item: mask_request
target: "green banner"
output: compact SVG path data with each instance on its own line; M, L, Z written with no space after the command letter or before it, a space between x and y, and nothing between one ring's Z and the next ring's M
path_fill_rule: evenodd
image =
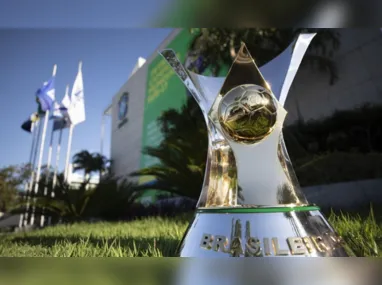
M148 146L155 147L162 141L163 137L157 122L158 117L165 111L172 108L179 109L186 101L187 96L186 89L183 84L165 60L159 55L149 64L148 69L146 91L146 95L144 107L143 129L142 138L142 150ZM184 62L192 36L187 30L183 30L165 47L175 50L179 59ZM151 166L159 162L158 160L150 156L142 154L141 159L140 167L143 168ZM154 179L151 177L141 177L139 183L145 183ZM152 191L147 191L143 196L155 198Z

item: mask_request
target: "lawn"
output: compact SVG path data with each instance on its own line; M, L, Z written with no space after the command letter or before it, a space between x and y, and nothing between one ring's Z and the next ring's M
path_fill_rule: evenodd
M0 236L0 256L38 257L151 257L174 256L176 248L188 225L189 219L185 218L172 219L168 218L149 218L147 219L128 222L110 223L97 223L93 224L81 223L70 225L59 225L32 232L4 234ZM343 237L358 256L377 256L382 257L382 223L375 220L374 215L370 214L365 216L344 214L332 214L328 215L331 223Z

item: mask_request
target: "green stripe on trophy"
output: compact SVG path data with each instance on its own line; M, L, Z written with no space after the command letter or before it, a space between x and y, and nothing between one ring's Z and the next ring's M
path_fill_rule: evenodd
M197 213L220 213L218 214L227 213L244 213L242 214L249 213L279 213L283 212L302 211L318 211L321 209L317 206L298 206L294 207L267 207L245 208L241 207L229 208L201 208L197 209Z

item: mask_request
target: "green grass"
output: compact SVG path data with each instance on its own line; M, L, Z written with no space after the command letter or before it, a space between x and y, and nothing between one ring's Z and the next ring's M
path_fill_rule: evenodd
M46 256L59 257L151 257L172 256L180 240L188 225L188 221L179 219L175 220L156 218L151 218L146 220L121 223L101 223L91 224L81 223L70 225L59 225L32 232L3 235L0 239L0 256L25 256L42 257Z
M372 210L367 218L363 217L359 214L353 215L346 213L337 214L333 213L329 216L329 221L340 235L344 238L347 244L357 256L366 257L375 256L382 257L382 223L377 220Z
M151 257L174 256L176 248L188 225L188 218L169 219L163 218L151 218L139 221L115 223L104 223L90 224L82 223L70 225L61 225L47 228L33 232L5 234L0 236L0 256L36 257ZM377 256L382 257L382 224L376 220L373 214L366 216L332 213L328 219L334 227L358 256Z

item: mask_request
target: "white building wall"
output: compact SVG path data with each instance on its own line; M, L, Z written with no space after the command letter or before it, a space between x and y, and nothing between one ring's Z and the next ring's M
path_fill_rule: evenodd
M137 71L121 89L119 95L113 98L112 111L112 128L111 151L111 158L113 162L113 172L118 176L123 176L135 170L139 169L140 154L142 130L144 104L146 83L147 65L144 65ZM129 94L127 118L129 118L127 122L119 128L120 121L118 115L119 108L118 103L120 98L125 91Z
M168 42L172 40L180 30L175 30L168 37L153 53L146 61L144 65L137 70L133 74L114 97L112 101L111 122L112 120L111 148L112 172L118 177L123 177L134 171L139 170L140 168L142 145L142 134L143 128L144 106L146 93L148 66L158 54L157 51L167 46ZM124 92L129 92L128 110L127 114L128 122L120 128L117 127L120 122L118 115L119 108L118 103L120 98Z

